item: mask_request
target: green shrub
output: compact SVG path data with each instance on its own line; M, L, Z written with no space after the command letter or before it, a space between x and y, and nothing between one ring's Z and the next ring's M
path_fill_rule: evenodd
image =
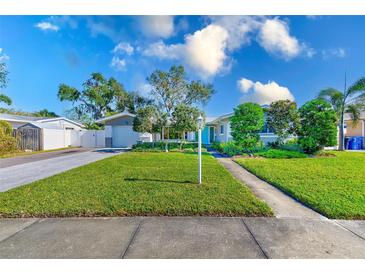
M167 142L160 141L156 142L152 142L138 143L134 145L132 147L134 151L138 148L139 149L143 149L144 151L155 150L165 151L166 143ZM176 150L183 150L189 148L193 148L191 149L197 148L198 144L194 142L171 142L167 144L167 146L169 151Z
M327 102L321 99L315 99L304 104L299 110L301 122L299 133L299 142L304 152L311 154L316 152L322 149L326 146L335 146L337 143L337 120L336 113L333 109L331 105Z
M279 159L294 158L306 158L307 156L306 154L296 151L292 151L276 149L271 149L264 151L255 153L254 155L257 156L259 156L267 158L275 158Z
M241 154L243 151L241 147L237 145L232 141L228 141L230 142L222 143L220 144L221 148L221 152L231 157L237 155Z
M264 112L262 108L259 104L253 103L245 103L238 106L234 109L234 115L230 118L231 128L231 134L236 144L243 148L247 150L255 148L259 144L260 140L259 134L264 125Z
M207 152L207 149L203 147L201 149L202 152ZM192 151L197 152L198 152L198 148L196 148Z
M0 121L0 155L13 152L17 150L17 144L16 140L12 135L12 128L10 124L8 122L4 121Z
M182 151L185 153L194 153L194 149L192 148L186 148Z

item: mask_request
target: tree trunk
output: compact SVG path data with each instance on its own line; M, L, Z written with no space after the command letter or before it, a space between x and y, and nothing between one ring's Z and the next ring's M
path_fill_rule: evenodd
M343 115L342 115L339 128L339 150L342 151L343 151L345 146L344 145L344 119Z

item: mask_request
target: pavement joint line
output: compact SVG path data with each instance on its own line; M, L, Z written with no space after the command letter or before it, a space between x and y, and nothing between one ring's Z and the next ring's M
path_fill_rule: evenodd
M359 237L360 238L365 241L365 238L355 232L348 228L343 225L335 220L332 221L332 222L338 225L344 229Z
M144 219L140 220L136 228L133 233L129 242L126 248L122 254L121 254L120 258L123 259L124 259L127 254L130 247L133 243L137 234L139 231L143 221L145 220L142 220Z
M20 230L19 230L0 241L0 244L5 241L12 238L21 232L24 231L35 224L39 223L40 221L41 223L42 218L40 218L36 220L30 224L24 227Z
M241 218L241 221L243 225L247 230L250 234L252 238L258 246L263 255L264 255L265 259L270 259L269 255L265 252L258 240L256 239L254 235L251 231L246 223L245 223L243 218Z

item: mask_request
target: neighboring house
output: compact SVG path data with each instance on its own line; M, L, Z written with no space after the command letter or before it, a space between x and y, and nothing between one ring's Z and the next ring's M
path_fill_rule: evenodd
M84 125L63 117L50 118L26 116L15 115L0 113L0 120L9 122L15 130L14 134L19 140L19 145L20 149L39 150L46 150L62 148L72 146L88 146L93 147L100 146L104 146L105 143L97 142L97 136L100 135L97 131L86 131ZM102 141L104 142L105 137L102 137Z
M361 143L362 141L362 146L358 147L360 149L364 149L365 147L365 112L361 112L359 121L356 123L353 122L349 114L345 114L344 121L345 119L345 134L346 140L345 144L346 148L350 148L348 146L348 140L350 139L354 139L351 137L361 137L356 139L360 140Z
M105 147L130 147L135 144L139 141L148 142L152 142L152 134L148 133L140 133L133 130L133 122L135 115L126 111L120 113L97 120L96 123L105 124Z
M365 112L363 112L360 114L360 118L358 122L356 123L353 122L349 114L345 114L344 121L345 119L345 136L349 137L356 136L360 136L364 137L365 135Z
M208 145L214 142L227 142L232 140L230 123L230 119L234 113L230 113L214 118L207 118L205 126L202 132L202 143ZM260 134L260 139L266 144L270 142L274 142L277 138L277 135L269 130L265 119L264 127Z
M80 130L84 128L84 125L66 118L64 117L47 118L43 117L23 116L19 115L15 115L4 113L0 113L0 120L2 120L6 121L10 123L14 129L16 129L21 126L23 126L29 123L47 124L54 125L60 128L72 130Z

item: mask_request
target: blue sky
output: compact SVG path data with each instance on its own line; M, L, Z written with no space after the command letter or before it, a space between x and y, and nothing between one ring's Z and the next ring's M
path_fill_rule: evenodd
M89 77L92 72L100 72L109 77L113 76L124 85L127 90L140 92L145 95L148 90L146 78L154 69L167 69L173 64L184 64L190 78L213 83L216 93L208 104L203 108L208 115L213 116L231 112L233 107L241 102L250 101L265 103L279 99L293 99L300 105L314 97L320 89L330 86L342 89L344 84L344 74L346 70L349 83L365 75L365 63L363 27L365 23L365 16L282 16L240 17L228 16L218 17L196 16L142 16L138 17L126 16L103 17L99 16L76 17L60 16L0 16L0 60L7 63L10 81L4 92L13 99L12 108L33 111L45 108L62 115L72 105L64 102L59 102L56 96L59 84L63 83L80 88L83 81Z

